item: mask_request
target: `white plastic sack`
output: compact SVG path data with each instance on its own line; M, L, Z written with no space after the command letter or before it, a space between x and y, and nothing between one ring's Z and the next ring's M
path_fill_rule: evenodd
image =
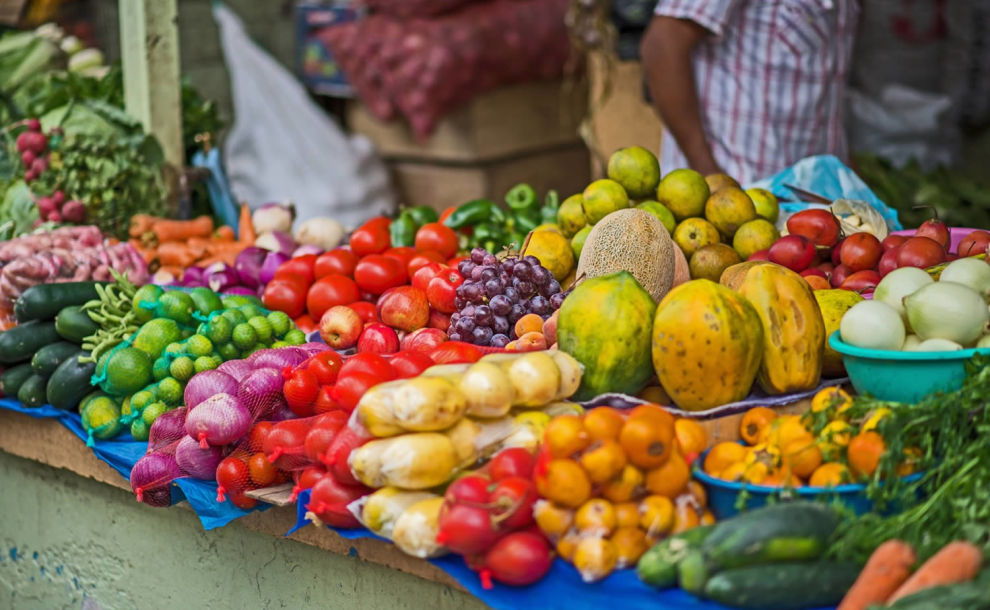
M230 75L235 119L233 127L224 145L224 157L232 190L237 198L255 207L269 201L291 200L295 205L299 221L322 216L333 217L350 229L374 216L392 211L396 206L386 167L375 154L371 143L362 136L348 137L308 96L301 84L249 38L239 18L221 2L215 2L212 9L220 31L221 43Z

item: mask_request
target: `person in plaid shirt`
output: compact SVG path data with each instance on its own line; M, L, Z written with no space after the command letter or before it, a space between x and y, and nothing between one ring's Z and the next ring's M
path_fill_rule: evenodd
M650 93L665 124L665 137L661 147L661 168L665 171L688 166L704 174L726 172L744 184L771 175L809 155L831 153L845 160L847 151L843 123L844 95L859 8L856 0L659 0L654 16L640 47Z

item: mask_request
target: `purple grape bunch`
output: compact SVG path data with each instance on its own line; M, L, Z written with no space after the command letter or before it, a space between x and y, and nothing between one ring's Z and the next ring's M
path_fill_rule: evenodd
M473 248L468 259L459 262L458 269L466 281L456 291L455 305L458 310L450 318L449 339L484 346L503 347L516 337L514 330L515 323L526 314L534 313L546 319L561 306L565 296L559 283L534 255L500 259L481 248Z

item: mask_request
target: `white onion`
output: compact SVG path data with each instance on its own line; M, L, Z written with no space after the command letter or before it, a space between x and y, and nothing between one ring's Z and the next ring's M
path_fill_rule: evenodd
M934 283L934 281L928 273L921 269L910 267L901 267L890 272L881 280L874 291L873 300L883 302L898 311L902 318L906 320L903 302L904 298L926 285Z
M917 337L919 336L912 334L907 335L903 344L901 348L903 352L904 351L915 351L915 348L923 342Z
M884 350L900 350L905 340L905 327L899 314L894 308L882 302L873 300L857 303L844 314L840 323L840 335L843 341L851 345L864 348Z
M961 345L953 341L937 338L933 338L922 342L908 351L923 352L936 352L957 351L963 349Z
M971 288L953 282L941 281L924 287L904 299L904 303L909 323L916 334L923 340L938 338L950 340L962 345L972 344L982 335L990 317L986 303L981 295Z
M990 264L978 258L962 258L948 264L940 275L940 281L958 283L970 287L982 295L985 299L990 297Z

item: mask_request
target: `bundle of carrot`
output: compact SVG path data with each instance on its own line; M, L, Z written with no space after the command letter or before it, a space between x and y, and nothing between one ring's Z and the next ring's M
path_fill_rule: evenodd
M207 215L188 220L175 220L140 214L132 216L129 231L129 242L140 252L151 268L181 277L185 269L193 265L206 266L218 262L232 265L236 257L244 248L253 245L256 237L252 222L250 209L242 204L239 219L239 236L228 226L214 227L214 221Z

